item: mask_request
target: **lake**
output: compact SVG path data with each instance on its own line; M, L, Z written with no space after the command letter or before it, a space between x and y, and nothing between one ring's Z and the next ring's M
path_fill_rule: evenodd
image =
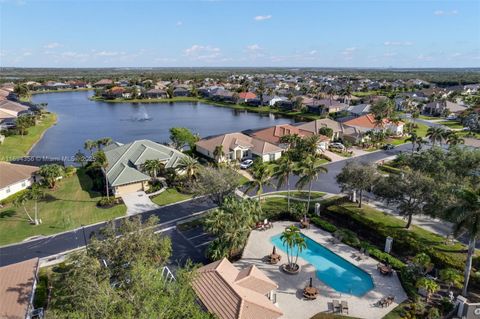
M271 126L286 123L292 123L293 119L279 117L272 114L261 114L215 106L203 103L110 103L88 100L93 91L37 94L32 96L33 103L48 103L47 109L57 114L58 119L57 124L50 128L29 154L32 156L60 158L68 162L79 149L83 151L84 140L109 137L122 143L128 143L134 140L147 139L162 143L169 141L169 128L174 127L186 127L203 137L230 132L234 132Z

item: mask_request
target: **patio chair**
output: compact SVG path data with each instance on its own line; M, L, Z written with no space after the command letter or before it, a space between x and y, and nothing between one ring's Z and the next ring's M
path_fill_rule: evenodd
M348 314L348 310L349 310L347 301L341 301L341 313L344 314L342 313Z
M265 229L269 229L273 227L273 224L272 223L267 220L269 219L265 219L263 223L263 225Z
M333 312L340 312L341 310L341 308L339 300L332 300L333 310Z

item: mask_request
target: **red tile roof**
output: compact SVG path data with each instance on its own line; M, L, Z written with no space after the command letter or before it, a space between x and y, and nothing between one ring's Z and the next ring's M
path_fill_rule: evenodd
M373 114L366 114L368 115L361 116L348 121L344 122L344 124L352 126L354 126L371 129L377 128L378 126L374 117ZM388 119L383 119L382 121L383 125L387 125L393 122ZM398 125L402 125L405 123L401 122L397 122L394 124Z
M239 94L239 98L242 99L255 99L257 97L256 94L255 94L251 92L242 92L240 93Z

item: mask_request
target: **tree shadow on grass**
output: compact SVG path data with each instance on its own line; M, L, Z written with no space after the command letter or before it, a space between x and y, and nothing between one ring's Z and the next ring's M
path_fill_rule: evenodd
M90 197L91 198L95 198L101 196L99 192L94 190L94 184L92 179L86 172L84 168L80 168L77 172L77 177L79 181L82 190L88 193ZM96 171L91 174L94 174L96 178L100 178L103 180L103 176L99 175L99 177L97 173L102 173L100 172L96 172ZM103 186L103 182L101 183Z
M28 222L28 219L25 217L21 217L17 212L15 209L9 209L2 212L0 212L0 219L3 222L10 222L17 221ZM4 219L6 219L7 220L2 220Z
M16 212L14 211L16 210L10 209L2 212L0 212L0 219L6 218L14 216Z

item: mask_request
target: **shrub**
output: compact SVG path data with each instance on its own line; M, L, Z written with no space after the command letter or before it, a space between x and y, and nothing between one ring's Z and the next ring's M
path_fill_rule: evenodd
M146 193L153 193L158 191L162 189L163 188L163 184L160 181L156 180L154 181L150 181L149 183L149 187Z
M116 203L116 199L113 197L103 197L97 202L97 206L102 208L106 208L113 207Z
M335 232L340 236L341 236L343 242L348 245L354 247L359 247L360 245L360 241L356 234L353 232L347 229L340 229Z
M327 221L320 219L322 218L317 217L313 217L312 216L311 221L315 226L319 227L324 230L332 233L336 231L337 231L337 227Z
M374 258L384 263L391 265L394 269L398 270L402 270L405 266L405 265L402 261L387 253L382 251L375 247L371 246L367 247L367 252Z
M18 192L0 201L0 205L6 205L12 203L18 198L25 194L25 193L29 191L26 189Z
M383 164L385 165L379 165L378 168L382 171L389 173L395 174L399 174L398 175L402 173L402 170L398 168L387 165Z
M70 177L76 174L77 169L75 167L71 166L67 166L65 169L65 175L66 177Z
M40 271L39 274L37 283L34 296L34 300L33 303L35 308L40 308L45 306L47 302L48 294L48 276L46 272L44 271Z

